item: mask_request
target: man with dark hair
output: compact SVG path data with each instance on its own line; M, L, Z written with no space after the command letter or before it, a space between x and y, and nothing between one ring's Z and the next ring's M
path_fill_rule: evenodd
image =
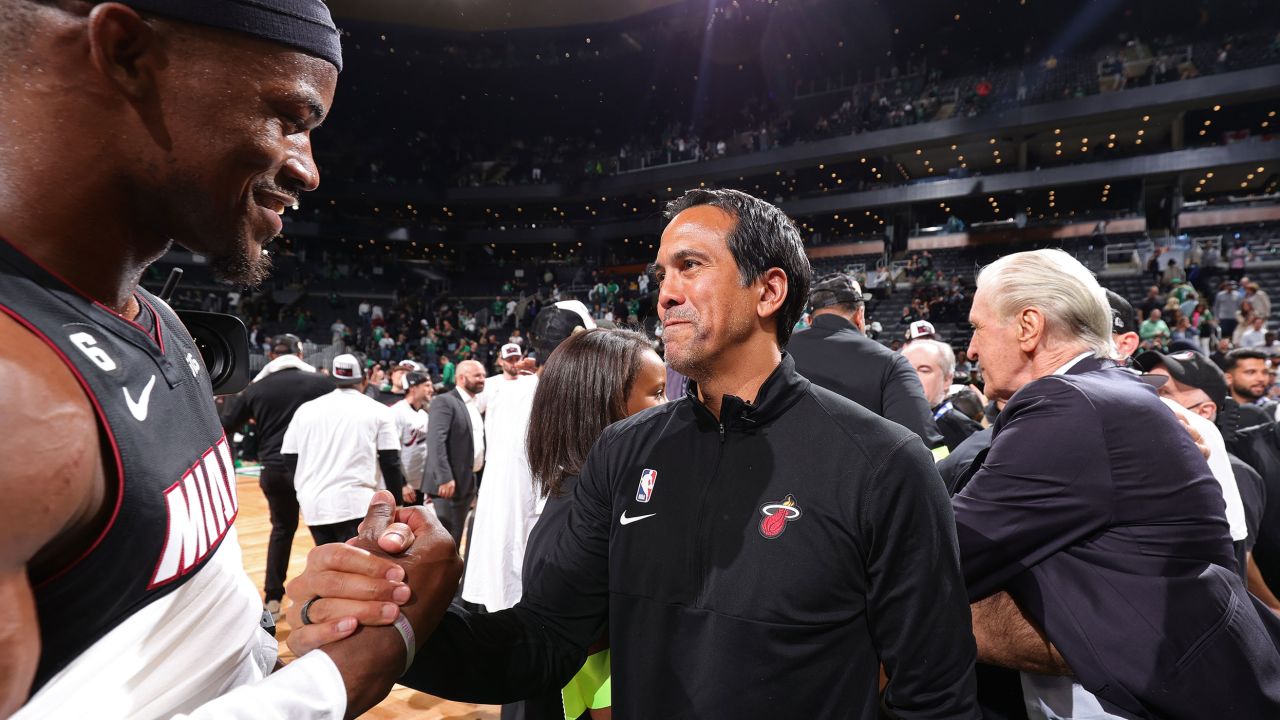
M942 444L930 418L929 406L915 372L904 357L865 336L865 297L857 282L843 274L833 274L819 280L810 292L811 327L796 333L787 347L799 373L816 384L850 399L872 412L905 427L923 438L929 447Z
M1223 369L1233 399L1240 405L1241 419L1241 428L1272 422L1272 417L1260 403L1264 399L1271 380L1269 372L1267 354L1260 350L1238 348L1226 353Z
M453 608L399 682L433 694L479 702L506 702L559 688L578 671L588 648L609 626L614 711L626 717L875 717L881 710L900 718L977 718L973 678L974 644L947 497L927 449L915 434L800 376L784 346L806 300L810 269L798 230L778 208L738 191L694 189L670 204L654 269L668 362L692 381L684 398L640 413L605 429L583 466L567 524L537 577L526 578L523 599L511 610L480 616ZM352 552L337 546L319 549L295 585L300 599L324 594L306 587L333 570L328 563ZM356 574L342 577L349 593L383 581ZM289 637L297 651L319 640L304 627ZM888 681L881 695L878 681L882 665ZM316 608L338 600L330 596L314 600Z
M259 484L268 503L271 527L268 544L264 588L265 608L278 620L293 537L298 525L299 508L295 491L293 474L280 452L284 434L298 407L333 390L334 386L330 379L316 372L315 368L303 361L301 343L296 336L285 334L274 338L269 361L247 389L227 404L222 420L223 428L230 434L250 421L254 421L259 443L259 459L261 466Z
M0 0L0 255L0 360L13 382L0 397L0 596L7 615L0 637L0 715L24 718L297 717L333 718L362 712L386 694L412 648L392 627L354 633L353 617L333 618L333 636L346 638L273 674L277 644L261 627L261 599L244 572L233 521L238 507L235 471L199 349L172 309L138 285L148 266L175 242L207 258L219 277L245 285L260 281L270 264L262 250L282 228L280 213L319 183L310 140L332 102L341 61L338 30L321 0L129 0L114 2ZM446 541L426 527L415 580L456 578L459 569ZM427 633L442 610L441 593L428 581L402 591L416 597L403 611L420 632Z

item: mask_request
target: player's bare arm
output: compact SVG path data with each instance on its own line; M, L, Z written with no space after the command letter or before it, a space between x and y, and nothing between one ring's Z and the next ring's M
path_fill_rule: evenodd
M104 512L106 491L97 424L91 405L75 379L52 350L7 315L0 313L0 370L9 381L0 397L0 457L4 457L0 486L5 502L0 504L0 606L6 610L0 614L0 716L6 717L26 702L41 653L32 587L85 551L105 523Z

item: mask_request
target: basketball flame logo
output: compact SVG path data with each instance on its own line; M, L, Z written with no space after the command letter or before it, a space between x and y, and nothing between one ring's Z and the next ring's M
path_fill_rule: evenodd
M780 536L785 530L788 522L798 519L801 515L801 511L792 495L788 494L784 501L767 503L759 509L763 517L759 525L759 532L766 539L772 540Z

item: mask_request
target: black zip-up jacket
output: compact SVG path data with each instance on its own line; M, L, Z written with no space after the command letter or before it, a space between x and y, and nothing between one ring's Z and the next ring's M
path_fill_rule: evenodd
M788 345L788 353L793 357L797 371L815 384L848 398L875 414L900 424L923 438L928 447L940 447L944 441L932 420L932 413L919 378L909 361L901 354L867 337L848 320L838 315L825 313L813 318L811 327L794 333Z
M612 651L613 708L618 718L874 718L879 711L878 666L883 662L889 677L883 708L902 718L976 718L973 671L975 649L949 497L919 436L801 378L786 354L752 404L726 395L719 422L690 392L685 398L614 424L595 443L575 489L569 519L539 574L524 579L524 598L514 609L485 616L452 608L400 682L436 695L475 702L507 702L559 687L581 667L587 648L607 625Z

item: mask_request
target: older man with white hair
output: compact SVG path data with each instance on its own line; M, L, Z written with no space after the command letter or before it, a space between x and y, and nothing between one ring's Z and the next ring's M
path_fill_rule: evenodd
M1280 656L1274 644L1275 618L1264 617L1233 569L1235 562L1221 491L1196 445L1148 385L1110 361L1112 320L1103 291L1086 268L1062 251L1043 250L1006 256L980 272L970 320L975 330L968 354L983 365L988 396L1009 401L995 424L992 447L975 461L980 468L953 502L967 587L974 602L1005 590L1069 666L1075 676L1022 675L1028 714L1040 718L1131 718L1280 717ZM994 657L984 636L993 630L974 615L980 659L1021 669L1035 665L1009 657Z
M955 376L955 352L947 343L929 338L913 339L901 352L915 370L923 388L932 413L932 421L943 440L948 451L952 451L969 436L982 429L982 425L954 408L947 395Z

